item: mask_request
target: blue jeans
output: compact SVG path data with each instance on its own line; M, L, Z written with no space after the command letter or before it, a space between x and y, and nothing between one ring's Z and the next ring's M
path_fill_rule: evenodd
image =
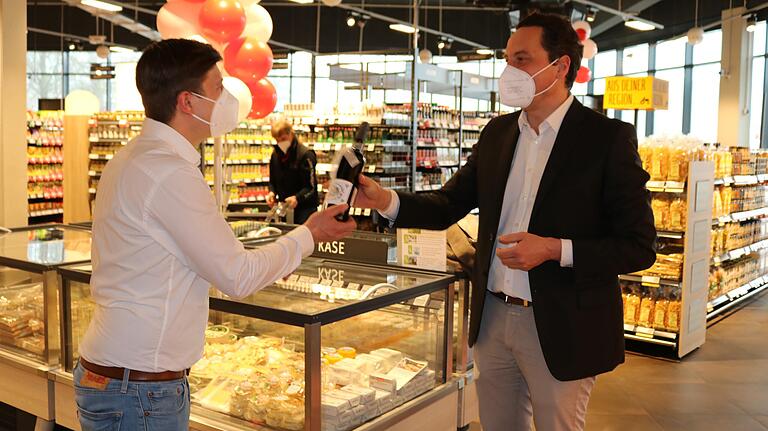
M80 424L83 431L132 431L136 430L149 431L187 431L189 427L190 403L188 382L186 378L161 382L134 382L127 379L110 379L103 389L83 386L80 383L86 370L78 363L74 370L75 396Z

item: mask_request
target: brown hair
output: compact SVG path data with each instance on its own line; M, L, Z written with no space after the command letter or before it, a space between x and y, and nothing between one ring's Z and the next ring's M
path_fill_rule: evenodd
M150 44L143 53L137 65L136 74L136 84L145 108L146 116L160 122L167 123L172 119L176 109L176 100L179 94L184 91L191 91L200 92L202 83L206 75L222 58L218 52L210 45L191 40L181 39L169 39Z
M546 50L549 55L549 60L552 62L565 55L569 56L571 61L570 67L566 77L565 83L567 88L571 89L577 74L580 67L583 53L583 47L579 40L578 36L571 24L566 18L560 15L536 12L530 15L525 18L518 24L517 28L530 27L542 27L541 45Z

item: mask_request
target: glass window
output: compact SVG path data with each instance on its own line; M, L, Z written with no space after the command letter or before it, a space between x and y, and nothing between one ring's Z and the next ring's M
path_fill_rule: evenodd
M27 59L27 73L36 73L53 74L62 73L63 67L62 67L64 56L61 52L53 51L28 51L26 55Z
M657 110L654 114L654 134L661 134L674 135L682 133L683 111L684 81L684 71L681 67L676 69L665 70L657 72L655 77L669 81L669 105L667 110Z
M283 104L290 103L291 93L291 82L290 78L280 77L276 77L274 78L269 78L269 80L273 85L275 87L277 96L277 103L274 111L283 111Z
M660 43L656 46L656 70L683 66L685 63L685 52L687 40L685 36L677 39Z
M53 75L31 74L27 76L27 87L26 91L27 105L27 109L32 110L39 110L39 99L59 99L64 98L62 84L62 75Z
M765 54L766 48L766 21L759 21L756 29L753 33L754 37L753 41L753 51L754 55L761 55Z
M600 52L595 56L595 66L593 72L593 77L600 78L616 75L616 70L617 52L613 49L612 51Z
M604 95L605 91L605 79L601 78L599 79L594 79L593 92L594 95Z
M586 95L588 90L588 83L574 83L571 92L574 95Z
M692 75L691 124L691 134L709 143L717 142L718 126L718 115L720 82L720 62L716 63L697 66L693 68Z
M645 136L646 121L647 115L647 111L643 110L639 110L637 113L637 123L635 123L635 110L623 110L617 118L621 119L623 121L634 125L635 126L638 137Z
M136 62L122 62L115 65L115 79L110 80L111 88L111 99L112 101L111 108L116 111L127 110L143 110L143 106L141 98L135 83L135 78Z
M764 120L763 114L764 98L764 89L765 57L758 57L753 59L752 90L751 97L750 120L749 145L751 149L761 148L762 138L762 128Z
M338 63L338 55L326 55L322 56L316 56L316 77L323 77L328 78L330 72L329 65Z
M291 69L293 76L311 77L312 69L312 62L313 56L309 52L296 52L290 55Z
M721 58L722 48L722 30L721 29L705 32L703 41L693 47L693 63L697 64L713 62L719 62Z
M90 68L92 63L107 65L107 60L98 57L94 51L73 51L68 53L69 59L69 73L77 74L78 73L90 74Z
M76 90L83 90L90 91L99 98L100 106L100 110L107 110L107 85L110 80L94 80L90 78L90 75L69 75L69 92Z
M291 80L291 94L290 103L310 103L311 99L311 78L299 77L293 77Z
M643 44L625 48L623 51L623 57L622 72L624 75L633 74L639 72L646 72L648 69L649 44Z
M327 78L317 78L315 84L315 102L316 108L319 112L331 110L337 99L337 90L336 81L332 81Z

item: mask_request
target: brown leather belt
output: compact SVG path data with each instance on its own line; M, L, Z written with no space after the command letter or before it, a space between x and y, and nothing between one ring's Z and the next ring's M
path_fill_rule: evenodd
M129 370L129 381L141 381L145 382L156 381L168 381L181 379L189 373L189 369L182 371L146 372L133 370ZM87 370L99 375L110 378L119 380L123 379L125 369L118 367L111 367L103 366L91 363L81 357L78 362Z
M492 295L498 298L502 301L507 304L511 304L520 306L524 307L528 307L532 306L532 302L530 301L515 297L509 296L501 292L495 292L489 291Z

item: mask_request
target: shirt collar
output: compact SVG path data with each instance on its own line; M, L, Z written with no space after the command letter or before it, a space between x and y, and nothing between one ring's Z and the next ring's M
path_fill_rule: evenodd
M164 123L146 117L142 126L141 136L148 138L156 139L167 144L178 154L185 160L197 167L200 163L200 154L186 138L175 129Z
M541 126L549 127L556 134L557 134L572 103L574 99L574 95L569 95L566 101L555 110L543 121ZM526 112L522 111L519 117L518 122L520 129L526 128L530 128L528 121ZM541 130L544 127L540 127Z

